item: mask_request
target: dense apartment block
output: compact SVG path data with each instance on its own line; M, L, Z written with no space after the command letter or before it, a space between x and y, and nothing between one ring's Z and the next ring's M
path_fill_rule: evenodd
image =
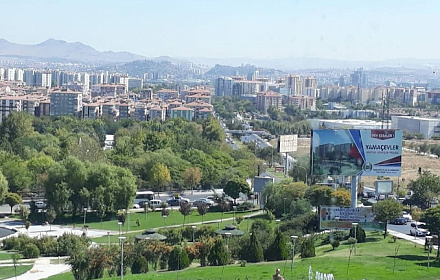
M271 92L262 92L257 95L257 110L258 110L264 113L267 113L267 111L270 107L274 107L278 109L279 110L281 110L282 101L282 97L279 93Z
M114 98L118 96L126 94L128 90L127 86L123 84L96 84L98 85L93 85L91 91L91 96L94 97L112 97Z
M81 92L77 92L66 89L62 89L60 90L55 90L51 92L50 97L50 116L80 116L80 112L82 112L82 96L83 96Z

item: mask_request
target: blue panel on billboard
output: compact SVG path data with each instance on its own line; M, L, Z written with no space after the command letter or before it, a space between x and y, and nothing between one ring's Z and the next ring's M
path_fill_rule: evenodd
M369 130L312 130L311 154L312 174L318 176L336 175L345 176L361 175L364 176L400 176L401 172L402 136L402 132L398 130L385 130L381 129Z

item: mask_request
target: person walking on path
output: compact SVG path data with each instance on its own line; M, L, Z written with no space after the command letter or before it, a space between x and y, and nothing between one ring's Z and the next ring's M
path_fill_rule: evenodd
M281 276L280 271L280 269L278 268L277 270L276 268L276 272L273 276L272 280L283 280L285 279Z

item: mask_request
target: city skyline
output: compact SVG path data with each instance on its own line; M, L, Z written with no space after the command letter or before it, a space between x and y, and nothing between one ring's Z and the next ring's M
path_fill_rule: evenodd
M434 1L370 1L362 3L342 0L334 2L324 1L245 1L235 2L230 0L205 2L196 0L184 1L169 0L165 2L143 1L77 1L73 2L35 1L3 1L2 5L5 12L4 22L8 22L13 28L5 28L0 37L11 42L26 44L37 44L52 38L73 42L81 42L102 51L126 51L148 57L167 56L186 58L246 58L277 59L287 57L310 57L353 61L364 60L369 61L400 58L439 59L440 54L436 51L440 45L440 39L434 36L436 27L435 16L440 4Z

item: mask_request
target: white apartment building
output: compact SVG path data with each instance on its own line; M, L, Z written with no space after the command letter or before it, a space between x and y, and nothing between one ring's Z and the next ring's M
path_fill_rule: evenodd
M410 116L392 116L392 129L399 129L404 131L423 134L426 139L430 139L432 137L440 134L440 118L426 118Z

